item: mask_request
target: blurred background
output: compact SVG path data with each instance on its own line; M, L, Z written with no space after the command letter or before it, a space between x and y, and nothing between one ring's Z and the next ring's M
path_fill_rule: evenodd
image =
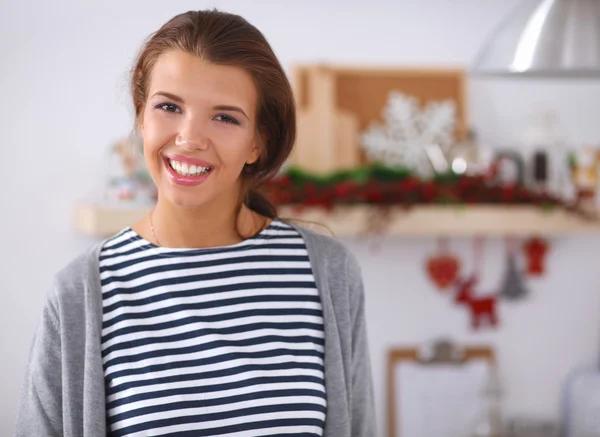
M143 40L173 15L192 9L214 8L242 15L263 32L292 80L316 66L326 71L359 75L387 67L403 78L403 71L419 71L453 76L459 94L447 109L455 116L457 150L443 151L442 170L466 176L469 147L478 147L477 165L499 164L502 187L513 187L523 163L526 169L524 179L544 184L556 172L538 164L556 158L569 170L565 149L595 170L594 148L600 145L600 76L558 77L481 76L468 74L483 47L506 17L520 4L519 0L410 0L180 1L131 0L126 2L0 0L0 133L6 162L0 175L1 224L0 287L4 300L0 308L1 363L0 436L13 434L17 401L30 344L52 276L75 256L102 237L93 224L79 225L73 219L76 206L128 199L133 189L126 184L108 187L120 169L116 145L128 139L134 123L128 90L128 72ZM429 209L411 221L411 209L398 214L408 223L369 225L345 224L338 234L359 260L365 282L366 310L379 428L373 435L386 436L394 426L396 435L432 435L414 425L418 420L443 421L441 410L460 415L460 403L443 404L458 392L448 381L464 378L465 386L474 383L466 374L413 389L413 393L435 393L427 400L415 397L414 404L432 407L431 416L413 411L396 389L408 375L392 371L394 350L420 350L435 339L449 339L456 345L493 351L497 379L493 387L482 391L478 409L484 412L491 401L498 400L504 423L520 421L532 430L549 427L548 436L582 413L581 425L600 433L599 386L597 374L600 340L600 268L600 228L589 215L595 205L595 191L586 194L585 217L542 218L535 210L521 209L508 216L497 206L462 216ZM491 315L491 311L457 301L452 287L445 286L444 274L463 277L477 271L479 280L471 290L494 304L495 324L477 318ZM538 209L552 200L537 184L526 204ZM569 175L569 187L551 181L566 200L580 199L577 185ZM585 374L594 390L574 392L573 375ZM409 106L411 91L407 87L395 102ZM483 170L464 180L480 184ZM359 119L358 128L364 134L372 124ZM400 430L400 416L414 428ZM310 167L294 181L309 180ZM372 150L377 149L377 138L371 136ZM433 166L437 155L427 154ZM517 164L505 164L500 155Z

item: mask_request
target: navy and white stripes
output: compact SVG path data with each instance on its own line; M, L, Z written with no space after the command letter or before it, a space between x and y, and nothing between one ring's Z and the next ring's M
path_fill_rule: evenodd
M322 435L326 410L324 375L324 333L322 308L304 241L297 231L282 222L275 221L257 236L234 245L211 249L174 249L155 246L128 228L106 242L100 255L100 270L103 299L102 351L107 391L107 418L111 436L234 436L239 437L282 435L315 437Z

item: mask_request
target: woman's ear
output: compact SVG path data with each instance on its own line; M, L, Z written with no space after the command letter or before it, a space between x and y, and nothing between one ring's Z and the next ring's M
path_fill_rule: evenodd
M260 156L260 150L258 146L253 146L253 147L246 162L247 165L251 165L257 162Z
M249 165L256 163L259 159L262 154L266 151L266 144L265 140L264 135L258 133L255 138L253 145L247 160L246 159L246 164Z

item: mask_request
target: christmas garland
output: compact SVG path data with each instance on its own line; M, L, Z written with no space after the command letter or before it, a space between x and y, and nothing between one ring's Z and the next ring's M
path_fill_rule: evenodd
M368 167L321 176L312 174L296 168L291 168L265 184L263 193L276 205L291 205L331 208L340 204L369 204L381 206L431 204L452 204L457 205L480 204L518 204L537 205L541 207L567 206L562 200L542 192L535 192L520 184L501 184L482 175L462 175L451 172L437 174L429 179L421 179L405 168L391 168L377 163Z

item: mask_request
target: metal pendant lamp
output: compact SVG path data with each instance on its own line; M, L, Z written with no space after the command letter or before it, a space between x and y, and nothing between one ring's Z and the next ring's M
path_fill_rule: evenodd
M475 76L521 76L574 78L579 77L600 77L600 0L523 0L504 21L479 53L469 73Z

